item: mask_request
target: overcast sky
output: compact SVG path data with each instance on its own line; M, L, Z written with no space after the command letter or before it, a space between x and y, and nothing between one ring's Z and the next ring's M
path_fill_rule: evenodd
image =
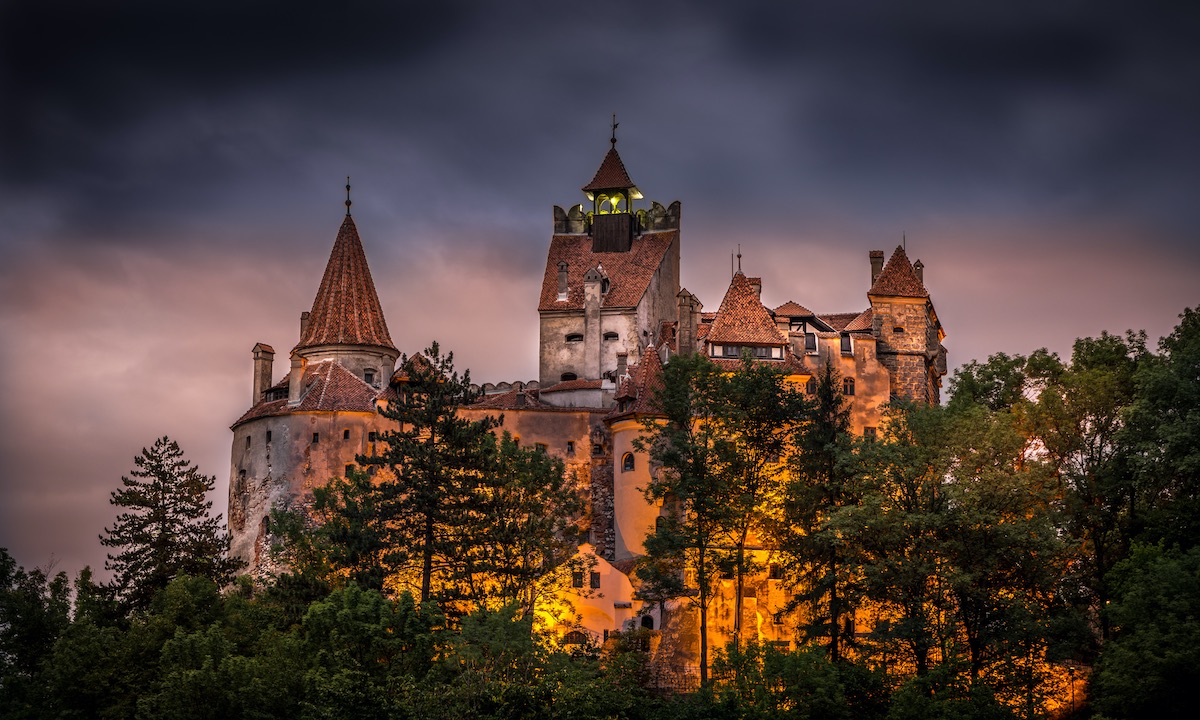
M536 378L537 296L555 206L577 203L607 149L611 114L618 115L618 150L646 199L683 202L682 283L714 311L729 280L730 253L741 245L746 274L762 276L767 305L793 300L822 313L865 309L870 249L893 250L906 234L909 258L922 259L953 366L997 352L1025 353L1044 345L1067 356L1074 338L1133 328L1166 335L1184 307L1200 304L1200 12L1190 3L1024 2L611 2L419 3L348 1L310 10L297 2L0 0L0 540L25 566L103 567L105 554L96 537L116 516L107 499L141 448L168 433L216 484L214 511L225 513L231 424L250 404L252 345L266 341L285 359L314 295L342 216L345 175L353 176L353 208L394 342L411 354L437 338L479 382Z

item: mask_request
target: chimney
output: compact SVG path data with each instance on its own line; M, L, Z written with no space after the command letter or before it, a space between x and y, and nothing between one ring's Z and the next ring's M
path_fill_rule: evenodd
M884 251L874 250L869 253L871 269L871 285L873 286L883 268L884 262Z
M676 337L677 353L682 356L689 355L695 351L698 320L701 308L700 304L696 297L684 288L678 295L678 312Z
M924 266L920 259L919 259L914 263L913 268L918 280L923 284L924 280L923 276L923 272Z
M271 385L273 373L273 363L274 351L272 347L263 343L257 343L253 349L253 391L252 406L256 405L262 401L266 391Z
M628 354L624 352L617 353L616 383L619 385L622 378L628 374L627 360Z
M307 328L310 316L310 312L305 311L301 313L300 322L300 338L303 339Z
M289 379L289 383L288 406L294 406L300 403L303 386L303 378L306 361L294 352L291 356L291 365ZM307 320L308 312L302 315L303 320Z
M762 281L760 277L756 277L752 278L748 278L749 282L755 293L756 297L761 298Z
M569 289L568 287L568 263L561 260L558 264L558 273L557 280L558 284L557 301L567 301Z

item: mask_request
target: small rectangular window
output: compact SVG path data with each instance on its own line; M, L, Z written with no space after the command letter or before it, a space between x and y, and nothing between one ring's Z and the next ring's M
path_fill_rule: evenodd
M590 586L592 589L596 589L600 588L601 584L600 577L600 573L595 571L590 572Z
M603 446L600 444L594 444L592 450L592 454L595 456L599 456L603 455Z
M566 450L567 454L573 455L575 451L575 445L573 441L567 441L566 446Z
M805 333L805 349L807 353L813 353L817 352L817 335L814 333Z
M343 439L345 440L349 440L350 438L350 430L346 428L343 432Z
M863 439L869 442L874 442L877 437L877 427L864 427L863 432Z
M576 571L572 573L572 587L577 588L583 588L583 571Z
M312 443L316 445L319 441L319 433L315 432L312 435Z
M735 346L728 345L724 347L724 356L729 357L738 357L740 353L740 346Z
M246 449L250 449L251 445L251 437L247 436L245 440L245 445Z
M535 448L537 452L543 453L543 454L547 452L547 445L543 443L535 443Z
M368 441L373 443L377 441L377 431L370 431L368 434Z
M849 334L843 333L841 336L841 352L844 354L848 354L852 353L852 349L851 338Z
M272 431L268 430L266 433L266 442L269 443L272 441Z
M769 579L776 580L781 580L783 576L782 566L777 563L773 563L769 565Z

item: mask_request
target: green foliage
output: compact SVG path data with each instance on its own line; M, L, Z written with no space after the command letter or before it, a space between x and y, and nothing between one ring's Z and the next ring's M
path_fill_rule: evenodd
M1195 711L1191 696L1200 681L1200 547L1185 552L1164 549L1160 546L1137 545L1128 559L1118 564L1111 573L1114 601L1105 609L1114 633L1112 639L1105 646L1098 662L1094 686L1095 691L1094 706L1105 715L1114 718L1191 718Z
M42 569L26 570L18 565L5 548L0 548L0 716L11 718L37 717L35 710L43 700L37 678L41 664L50 653L57 638L68 627L69 585L66 573L60 572L50 577Z
M114 588L126 608L135 611L145 610L155 593L166 586L173 577L183 574L204 576L223 584L229 582L242 563L226 556L229 540L222 528L220 514L213 518L209 513L213 503L205 497L214 488L215 478L201 474L184 456L177 443L164 436L135 458L136 469L121 479L123 487L111 493L111 503L122 510L113 526L106 529L100 540L103 546L120 549L116 555L109 554L106 567L114 573Z

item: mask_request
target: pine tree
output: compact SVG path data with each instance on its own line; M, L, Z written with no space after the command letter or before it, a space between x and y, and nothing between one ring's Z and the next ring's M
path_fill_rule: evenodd
M114 573L112 586L127 608L133 612L146 609L154 595L174 577L183 574L206 577L221 585L228 583L242 563L227 556L229 541L219 516L210 516L212 503L205 495L214 488L215 477L203 475L186 459L177 443L164 436L135 458L136 469L121 478L123 487L111 493L110 503L122 510L112 528L106 528L100 539L104 546L120 550L116 555L109 554L105 567Z

